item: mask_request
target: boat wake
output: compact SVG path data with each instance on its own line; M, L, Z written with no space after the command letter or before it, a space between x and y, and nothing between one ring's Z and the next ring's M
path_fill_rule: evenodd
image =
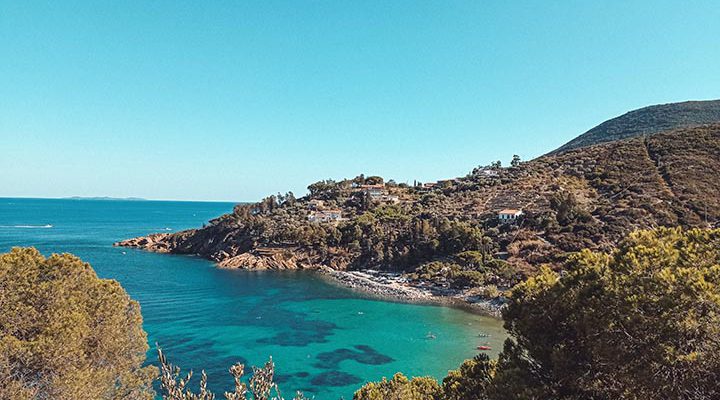
M45 224L47 225L0 225L0 228L9 228L28 229L44 229L53 228L53 225L49 224Z

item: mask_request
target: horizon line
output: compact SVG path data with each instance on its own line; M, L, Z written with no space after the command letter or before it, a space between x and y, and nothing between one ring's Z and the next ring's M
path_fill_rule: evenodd
M45 200L66 200L89 201L115 201L138 202L194 202L217 203L250 204L258 202L256 201L219 200L207 200L185 199L166 199L148 198L131 196L125 197L101 196L71 196L57 197L35 196L11 196L1 195L0 199L22 199Z

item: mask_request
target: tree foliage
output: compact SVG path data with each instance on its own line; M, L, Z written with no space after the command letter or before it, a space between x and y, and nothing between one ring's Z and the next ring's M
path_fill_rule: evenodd
M486 354L479 354L474 358L466 361L456 370L449 371L448 376L442 380L442 400L489 400L487 390L492 382L496 369L496 360L490 360Z
M378 382L372 382L367 384L354 393L353 400L435 400L441 391L439 384L433 378L427 377L416 377L409 379L401 373L396 373L390 381L385 378Z
M717 355L720 350L720 231L663 229L634 232L612 255L583 251L570 259L563 277L547 269L517 288L505 316L507 328L517 345L519 366L527 371L522 382L512 382L512 386L520 384L534 388L539 398L573 399L707 399L720 397L720 359Z
M37 250L30 248L15 248L10 252L0 256L0 399L154 399L151 383L156 371L155 367L142 367L147 349L146 335L142 328L142 320L138 303L130 299L118 282L98 278L90 266L74 256L66 254L45 258Z
M538 275L514 288L511 303L504 314L505 326L511 335L497 361L481 356L467 361L457 370L449 372L435 400L516 400L708 400L720 398L720 244L720 230L661 229L631 233L612 254L582 251L569 258L561 275L545 267ZM394 396L396 385L382 385ZM409 400L425 397L400 397ZM368 384L372 389L379 384ZM370 393L369 389L357 393Z

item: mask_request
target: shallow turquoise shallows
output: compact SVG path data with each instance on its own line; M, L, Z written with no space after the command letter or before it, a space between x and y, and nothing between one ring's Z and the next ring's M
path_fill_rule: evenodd
M165 349L171 361L186 370L207 370L212 390L220 392L233 386L226 369L236 361L259 365L272 356L277 366L277 379L286 398L299 389L318 399L350 399L354 391L365 382L401 371L410 376L429 375L440 378L467 358L474 357L478 345L491 345L493 357L501 347L504 336L500 321L445 307L413 305L375 300L340 287L311 272L256 272L216 269L211 262L195 257L154 254L136 250L111 247L114 241L155 232L169 232L197 226L233 208L229 203L86 200L12 199L0 198L0 251L4 252L15 246L35 246L46 255L55 252L71 252L92 264L99 276L118 280L135 300L140 302L150 344L158 343ZM155 353L151 350L148 360L155 363Z

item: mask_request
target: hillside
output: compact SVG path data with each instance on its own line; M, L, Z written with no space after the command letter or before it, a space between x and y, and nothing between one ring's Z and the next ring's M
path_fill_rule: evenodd
M684 128L708 124L720 123L720 99L711 101L691 101L650 106L635 110L604 122L565 144L552 153L556 153L597 144L657 133L679 128Z
M123 241L118 245L138 247L153 251L200 255L217 262L222 267L261 269L316 268L327 266L336 270L374 270L401 272L406 279L420 286L431 285L437 291L471 292L481 287L480 295L490 297L500 295L494 288L506 289L534 274L543 262L558 267L569 253L585 248L608 250L630 231L661 226L705 226L716 224L720 217L720 176L716 169L720 162L720 128L719 124L672 131L568 151L543 157L508 168L477 167L465 177L412 187L383 181L380 177L357 177L351 180L318 182L309 186L310 195L297 199L291 194L269 197L256 204L236 206L233 213L221 216L202 228L170 234L160 234ZM509 208L523 210L524 214L516 221L500 222L497 212Z

